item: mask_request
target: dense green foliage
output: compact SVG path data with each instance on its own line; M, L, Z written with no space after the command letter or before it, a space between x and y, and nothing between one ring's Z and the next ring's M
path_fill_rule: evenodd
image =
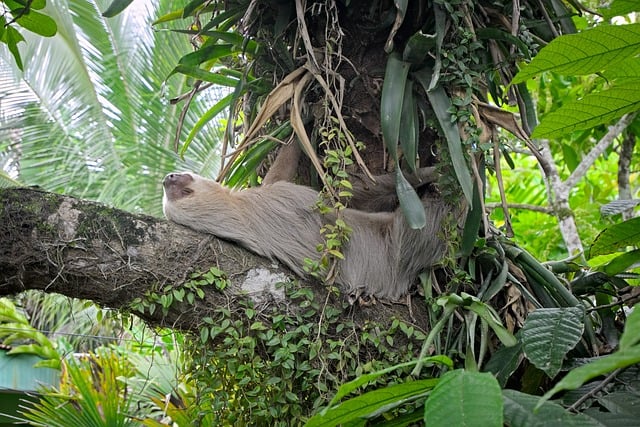
M18 25L29 30L28 16L42 23L44 2L32 2L33 12L6 0L15 22L5 28L3 39L33 96L11 98L0 144L7 174L26 183L110 202L125 208L158 213L159 179L165 171L182 164L210 175L222 154L222 175L232 187L259 184L262 164L279 142L295 138L303 145L318 182L331 202L321 208L341 210L348 202L352 165L367 173L386 152L393 162L399 201L408 221L417 228L429 220L405 176L424 164L436 164L441 175L438 186L443 197L470 206L458 244L439 269L421 276L424 302L430 308L428 331L398 320L386 331L376 323L339 322L337 308L357 311L336 293L333 306L292 282L283 286L290 301L308 309L300 316L234 300L198 325L200 334L187 345L189 355L166 382L158 372L150 373L151 389L134 387L147 365L100 349L89 363L69 362L61 394L51 393L27 417L40 422L59 415L61 425L82 414L82 423L169 425L259 424L362 425L386 421L400 426L423 421L430 425L630 425L639 418L638 408L624 404L640 392L638 339L640 314L636 310L640 237L637 219L622 220L616 207L603 219L598 210L624 185L637 189L638 177L620 179L620 163L637 161L637 149L623 153L621 140L635 141L638 129L640 24L599 22L577 2L520 1L520 8L494 1L362 1L304 2L194 1L157 12L156 31L129 32L127 1L106 3L68 0L69 9L51 9L55 29L68 37L26 38L27 54L17 55ZM132 311L162 312L173 304L202 298L204 286L225 290L225 274L212 268L181 287L169 285L135 302ZM507 239L511 218L505 209L492 213L498 231L484 214L486 200L508 200L546 211L544 218L525 210L512 214L514 240ZM24 335L10 337L35 341L34 351L52 357L52 346L18 314L8 314L3 322L24 325ZM556 222L575 217L580 238L589 244L585 253L568 253L567 235L558 236ZM335 223L325 234L327 255L339 257L348 224ZM549 171L555 165L568 193L566 205L554 204L550 192L562 193ZM609 19L639 10L623 0L600 12ZM182 114L168 105L161 89L182 104ZM171 150L176 128L176 149L189 160L183 164ZM379 125L366 127L368 109L374 112ZM609 141L608 125L625 124ZM372 104L363 110L352 94ZM45 47L66 61L43 55ZM542 177L530 173L540 165L546 172ZM80 412L65 402L81 400ZM523 247L549 261L543 265ZM589 169L586 159L596 156L596 167ZM503 191L487 191L487 182ZM226 86L221 96L210 90ZM35 72L46 68L46 79Z

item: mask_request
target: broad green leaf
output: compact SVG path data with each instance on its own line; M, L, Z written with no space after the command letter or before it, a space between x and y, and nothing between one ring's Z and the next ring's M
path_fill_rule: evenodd
M540 399L539 405L550 398L556 393L562 390L573 390L578 388L588 381L596 377L607 374L617 369L624 368L635 364L640 363L640 346L636 345L635 346L601 357L590 363L573 369L558 383Z
M422 64L426 57L432 49L434 49L436 45L436 34L426 34L421 31L418 31L409 38L403 51L403 61L405 61L414 64Z
M520 365L524 357L523 356L522 344L518 342L518 345L509 347L505 346L500 347L492 356L483 369L494 374L501 387L504 387L511 376Z
M626 61L616 64L616 66L608 69L602 73L602 76L609 81L615 80L620 83L624 79L631 79L637 81L640 77L640 58L635 57L633 58L628 58Z
M419 361L416 360L392 366L372 373L364 374L353 380L341 385L329 405L330 406L337 404L340 400L360 387L367 384L388 373L403 368L416 365ZM453 365L452 360L446 356L439 355L437 356L432 356L422 359L422 364L433 363L438 363L446 366L452 369Z
M430 395L425 404L425 424L429 426L454 426L477 425L481 419L482 426L503 426L503 402L500 387L495 378L489 373L470 372L461 369L445 373Z
M603 266L597 268L610 276L612 276L640 266L640 249L636 249L622 254L616 257L609 262Z
M392 158L397 162L397 148L400 131L403 101L409 68L409 64L401 60L397 53L392 53L389 57L387 62L381 97L381 126L385 144Z
M638 246L640 243L640 217L628 220L611 226L602 231L595 239L590 249L589 258L618 251L628 246Z
M558 37L542 49L529 64L522 68L510 83L515 84L523 82L545 71L553 71L561 74L572 75L581 75L592 74L609 68L617 63L631 58L640 52L640 23L624 25L601 25L577 34L569 34Z
M539 124L532 133L532 138L555 138L576 131L590 129L598 125L610 123L624 114L640 110L640 90L638 90L640 79L626 81L609 89L592 93L587 95L581 99L571 102L544 116Z
M607 7L599 8L599 12L607 19L617 16L627 15L628 14L635 11L640 11L640 3L636 0L614 0L609 3Z
M440 379L426 379L407 382L408 383L398 384L375 390L346 401L334 407L329 408L317 414L307 421L306 427L323 426L334 426L360 419L379 410L384 407L391 410L397 404L402 404L407 402L425 396L433 389Z
M551 378L555 377L562 367L563 360L568 352L575 347L581 338L584 327L584 312L582 307L567 307L565 308L544 308L535 310L527 318L521 332L524 352L528 359L537 367L542 370Z
M619 347L620 350L630 349L634 346L638 346L640 342L640 304L635 304L634 309L629 315L626 320L625 324L625 328L623 333L620 338Z
M512 426L566 427L603 427L601 424L583 414L574 414L568 411L563 407L555 403L550 402L546 402L536 410L534 410L539 400L539 397L508 389L502 392L504 400L504 417L505 425Z
M16 19L17 24L24 28L41 36L46 37L51 37L55 35L57 31L57 26L54 20L48 16L30 9L30 11Z
M470 172L464 154L461 140L458 128L452 119L449 109L452 103L449 97L441 86L437 86L429 91L428 89L432 74L431 68L426 67L411 74L423 87L428 97L430 103L447 140L447 144L456 176L468 203L473 209L473 184Z
M570 172L573 172L578 165L579 161L578 156L574 148L569 144L565 143L561 144L562 148L563 158L564 162L567 166ZM544 124L544 119L543 122Z
M133 0L114 0L109 6L103 13L102 16L110 18L115 16L119 14L131 4Z

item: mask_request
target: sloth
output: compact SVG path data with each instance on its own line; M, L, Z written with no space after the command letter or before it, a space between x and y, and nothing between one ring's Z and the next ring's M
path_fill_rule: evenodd
M335 222L335 214L322 214L315 208L319 195L314 189L286 181L271 181L261 186L235 191L214 181L189 172L168 174L164 179L163 212L169 220L196 230L238 243L256 254L281 262L302 278L308 275L304 271L305 259L318 260L320 255L316 248L324 241L319 231L324 224ZM375 179L382 184L353 190L355 194L367 202L366 210L347 208L341 212L341 217L352 230L341 250L345 258L338 261L335 280L344 291L357 295L363 294L396 301L408 293L420 273L436 264L444 255L446 248L441 229L442 220L450 210L441 199L423 195L422 201L427 217L427 226L418 230L410 228L399 208L388 212L385 207L376 212L375 200L388 200L394 197L393 179L383 176Z

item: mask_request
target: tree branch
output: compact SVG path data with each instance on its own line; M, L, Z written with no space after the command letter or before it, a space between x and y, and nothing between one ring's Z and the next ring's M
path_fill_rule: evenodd
M158 310L152 315L146 313L140 317L153 324L195 330L203 318L216 308L230 305L239 300L250 300L256 306L276 305L291 313L305 309L287 300L281 288L276 289L275 283L286 281L291 275L285 268L253 254L238 246L166 221L143 215L136 215L91 202L32 189L0 189L0 296L12 295L31 288L95 301L100 305L116 308L128 308L135 298L144 296L146 292L158 291L167 285L179 287L188 282L193 272L207 272L212 265L225 272L232 284L223 292L210 285L204 288L206 296L192 305L181 303L172 305L165 317ZM389 326L395 317L414 324L408 306L380 304L343 309L344 298L327 297L327 288L317 281L300 281L300 286L311 288L319 301L327 300L346 317L359 323L372 320ZM426 305L417 298L412 308L417 328L426 329Z
M626 114L614 125L609 127L608 131L600 140L592 150L588 152L586 156L582 160L567 179L562 183L568 193L584 176L588 170L599 156L603 153L632 121L635 118L635 114Z

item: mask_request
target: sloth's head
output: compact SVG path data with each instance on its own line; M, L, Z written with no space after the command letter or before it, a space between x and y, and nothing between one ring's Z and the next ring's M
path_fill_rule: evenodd
M175 220L179 217L189 213L189 211L206 209L211 207L207 206L209 201L213 202L216 189L220 189L220 185L213 181L190 172L183 172L181 173L171 173L166 176L163 181L164 192L163 201L163 210L165 215L168 219Z
M193 183L194 185L196 175L188 172L182 173L171 173L165 176L163 183L164 191L163 204L170 202L174 202L183 198L191 196L194 192Z

